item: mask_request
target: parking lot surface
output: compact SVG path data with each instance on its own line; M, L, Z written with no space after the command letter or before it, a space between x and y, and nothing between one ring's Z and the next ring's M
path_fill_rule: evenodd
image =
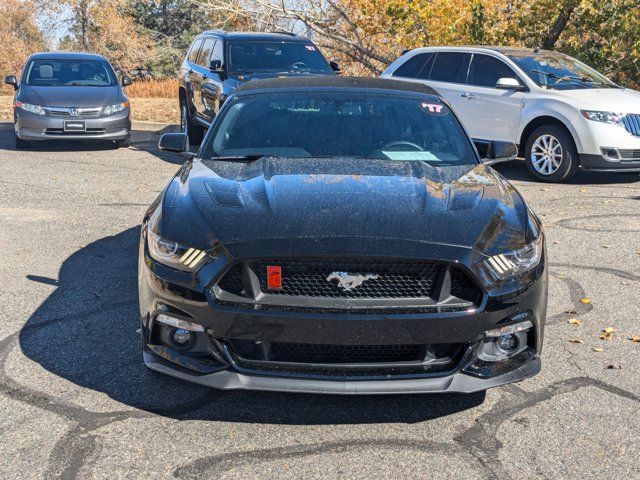
M148 126L134 131L132 148L117 151L108 145L44 144L27 151L14 151L12 124L0 122L0 478L392 478L640 478L640 344L630 340L640 334L640 177L636 174L579 174L570 184L548 185L533 182L518 161L496 167L517 186L545 224L550 262L549 305L541 374L524 382L472 395L432 395L355 397L218 391L186 383L148 371L141 361L137 306L136 263L139 223L148 205L160 192L183 160L157 151L158 133ZM603 339L599 338L607 326L615 330Z

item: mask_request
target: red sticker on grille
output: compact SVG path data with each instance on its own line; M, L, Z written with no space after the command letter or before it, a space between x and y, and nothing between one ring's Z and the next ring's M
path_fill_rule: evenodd
M280 266L267 266L267 285L268 289L273 290L282 290L282 272Z

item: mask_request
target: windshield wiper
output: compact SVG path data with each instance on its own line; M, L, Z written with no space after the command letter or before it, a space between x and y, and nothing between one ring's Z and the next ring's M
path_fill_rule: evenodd
M229 161L250 162L265 158L279 158L275 156L270 154L251 154L249 155L227 156L214 156L209 158L209 160Z
M596 80L591 79L586 77L567 75L559 75L551 72L547 72L540 70L536 69L532 69L533 72L545 75L554 78L561 80L559 81L570 80L575 80L584 83L594 84L604 86L612 88L618 88L618 86L614 84L610 84Z

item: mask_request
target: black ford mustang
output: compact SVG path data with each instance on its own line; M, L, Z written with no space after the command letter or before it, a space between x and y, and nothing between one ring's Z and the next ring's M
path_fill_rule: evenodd
M144 361L151 369L212 387L336 393L471 392L527 378L539 372L547 294L544 238L539 221L514 188L488 165L480 163L479 150L489 158L514 153L514 145L480 141L476 148L445 101L428 87L389 80L317 77L249 82L228 99L196 155L185 163L146 214L142 228L139 256L139 293ZM184 133L163 135L159 147L164 150L186 152L189 146Z

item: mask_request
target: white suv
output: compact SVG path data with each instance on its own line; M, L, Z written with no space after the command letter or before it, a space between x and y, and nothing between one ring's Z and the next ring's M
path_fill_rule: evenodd
M431 47L412 50L395 61L382 73L383 77L424 83L434 88L449 101L473 138L509 141L517 144L530 172L541 180L557 182L566 180L580 168L586 170L640 172L640 92L620 87L588 66L569 56L551 51L503 47Z

